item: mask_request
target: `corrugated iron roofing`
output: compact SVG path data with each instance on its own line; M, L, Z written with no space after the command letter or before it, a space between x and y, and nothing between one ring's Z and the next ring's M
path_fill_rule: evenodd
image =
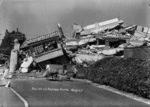
M102 22L90 25L84 27L84 30L94 29L95 28L107 25L114 23L120 22L119 23L124 21L117 19L119 18L115 18L113 19Z
M44 40L50 38L58 36L60 37L61 36L61 32L58 30L56 31L54 31L54 32L43 35L33 38L26 40L21 47L21 48L25 48L26 47L30 44L33 43Z

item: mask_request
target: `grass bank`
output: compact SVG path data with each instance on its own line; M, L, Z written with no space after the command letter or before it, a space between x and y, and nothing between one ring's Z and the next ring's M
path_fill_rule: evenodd
M108 57L110 58L105 58L97 62L89 68L87 70L86 78L94 82L101 84L106 85L128 92L133 93L142 97L150 99L150 62L144 60L129 58L128 59L113 57Z

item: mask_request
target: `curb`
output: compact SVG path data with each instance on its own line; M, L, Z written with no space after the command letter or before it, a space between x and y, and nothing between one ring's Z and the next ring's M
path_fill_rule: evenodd
M143 103L150 105L150 100L143 98L131 93L126 93L128 92L121 91L111 87L103 85L99 85L95 84L93 85L96 86L96 87L104 89L115 93L129 98Z
M96 87L99 88L112 92L113 92L117 94L121 95L134 100L140 102L150 105L150 100L144 98L131 93L128 93L124 91L119 90L115 88L109 86L103 85L97 83L93 83L92 81L84 79L77 79L73 78L70 80L81 82L83 82Z
M70 80L79 82L83 82L89 84L91 83L92 85L92 81L85 79L81 79L71 78Z

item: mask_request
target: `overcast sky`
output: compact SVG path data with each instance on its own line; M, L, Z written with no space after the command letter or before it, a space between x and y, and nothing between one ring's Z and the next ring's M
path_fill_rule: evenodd
M3 0L3 1L0 7L0 31L1 33L5 32L6 28L10 31L14 30L18 27L20 31L26 34L27 38L31 38L37 36L55 31L56 29L57 31L57 23L60 23L66 36L71 37L72 35L72 24L75 23L81 24L83 26L107 20L118 17L123 20L126 24L130 25L132 24L136 24L144 26L149 26L150 28L150 0Z

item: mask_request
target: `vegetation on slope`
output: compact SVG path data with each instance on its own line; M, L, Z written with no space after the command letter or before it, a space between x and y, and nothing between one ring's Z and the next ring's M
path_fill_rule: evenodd
M150 62L143 60L130 58L126 59L113 57L108 57L110 58L105 58L97 62L92 66L88 69L87 75L87 79L88 79L94 82L102 84L111 86L120 90L133 93L143 97L148 98L150 97Z

